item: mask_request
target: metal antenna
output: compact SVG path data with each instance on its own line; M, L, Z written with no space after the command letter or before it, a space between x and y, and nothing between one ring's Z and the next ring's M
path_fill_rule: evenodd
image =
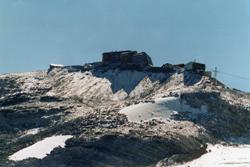
M216 66L215 69L213 72L214 72L214 76L216 83L217 86L217 80L218 68Z
M213 70L214 74L214 77L216 80L218 72L218 68L216 66L214 72Z

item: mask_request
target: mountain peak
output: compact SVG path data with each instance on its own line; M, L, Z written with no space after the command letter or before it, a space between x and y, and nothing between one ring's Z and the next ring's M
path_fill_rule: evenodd
M154 67L151 59L145 52L139 53L135 51L104 52L102 61L80 65L67 66L56 64L51 64L47 72L41 71L25 73L7 74L0 76L0 138L3 145L0 144L0 162L6 166L12 164L19 166L51 166L55 164L63 166L114 166L163 166L172 165L176 162L191 160L204 154L206 150L207 143L231 143L244 142L246 145L250 138L249 129L250 101L249 94L228 88L222 83L211 77L211 73L206 71L205 64L194 62L175 65L166 63L159 67ZM61 141L53 142L54 146L41 153L33 149L43 150L40 144L53 139ZM47 143L42 145L51 146Z

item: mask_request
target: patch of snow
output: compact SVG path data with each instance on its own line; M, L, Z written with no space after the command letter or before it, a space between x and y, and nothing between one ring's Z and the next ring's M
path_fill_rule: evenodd
M21 138L29 135L35 135L39 133L44 129L42 128L35 128L27 130L21 133L23 134L19 137Z
M117 91L113 96L112 100L117 100L117 101L121 99L125 99L128 95L122 88L121 90Z
M64 65L60 64L50 64L50 66L55 67L64 67Z
M34 144L19 151L10 156L9 155L9 160L18 161L19 161L30 158L34 158L41 159L45 157L55 148L60 146L60 147L64 148L66 140L67 140L73 137L74 136L68 135L60 135L58 136L54 136L46 138Z
M38 134L41 130L41 128L32 128L34 129L30 129L24 132L24 136L23 134L21 137L29 135L33 135Z
M181 101L180 98L176 97L167 97L165 98L160 98L155 100L155 103L141 103L127 107L123 108L120 112L120 113L125 114L128 118L129 121L139 123L143 121L148 121L154 119L158 119L162 121L168 121L172 115L176 114L180 112L188 112L192 114L190 115L193 115L201 113L206 113L207 111L207 107L205 106L200 107L202 108L193 108Z
M46 95L49 96L56 96L55 92L47 92Z
M208 145L208 151L210 151L199 158L190 162L180 165L174 166L177 167L188 167L186 166L195 167L249 167L250 165L250 145L246 145L232 146L212 145Z
M156 82L152 82L149 77L146 76L143 80L140 81L140 82L129 95L129 97L138 98L140 98L142 94L143 94L148 91L148 90L153 88Z

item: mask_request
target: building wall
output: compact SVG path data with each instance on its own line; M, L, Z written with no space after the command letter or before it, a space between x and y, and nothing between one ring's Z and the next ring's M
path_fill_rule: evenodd
M193 62L191 62L186 64L185 65L185 70L189 71L200 72L205 72L206 68L205 64Z
M148 66L152 66L153 64L151 59L146 53L142 52L143 53L138 53L135 51L122 51L120 52L115 52L103 53L103 57L102 62L107 63L116 63L127 64L131 64L138 65L144 67L150 65Z

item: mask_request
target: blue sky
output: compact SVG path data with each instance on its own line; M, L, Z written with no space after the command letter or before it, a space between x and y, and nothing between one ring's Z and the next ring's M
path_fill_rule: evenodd
M250 0L0 0L0 73L29 71L41 69L46 69L50 63L73 64L81 64L100 60L102 52L116 50L135 50L147 52L152 58L155 65L160 65L164 63L185 63L194 59L207 64L208 69L212 69L216 66L222 71L250 78ZM233 87L250 92L250 80L245 80L228 76L219 73L217 77L231 87Z

